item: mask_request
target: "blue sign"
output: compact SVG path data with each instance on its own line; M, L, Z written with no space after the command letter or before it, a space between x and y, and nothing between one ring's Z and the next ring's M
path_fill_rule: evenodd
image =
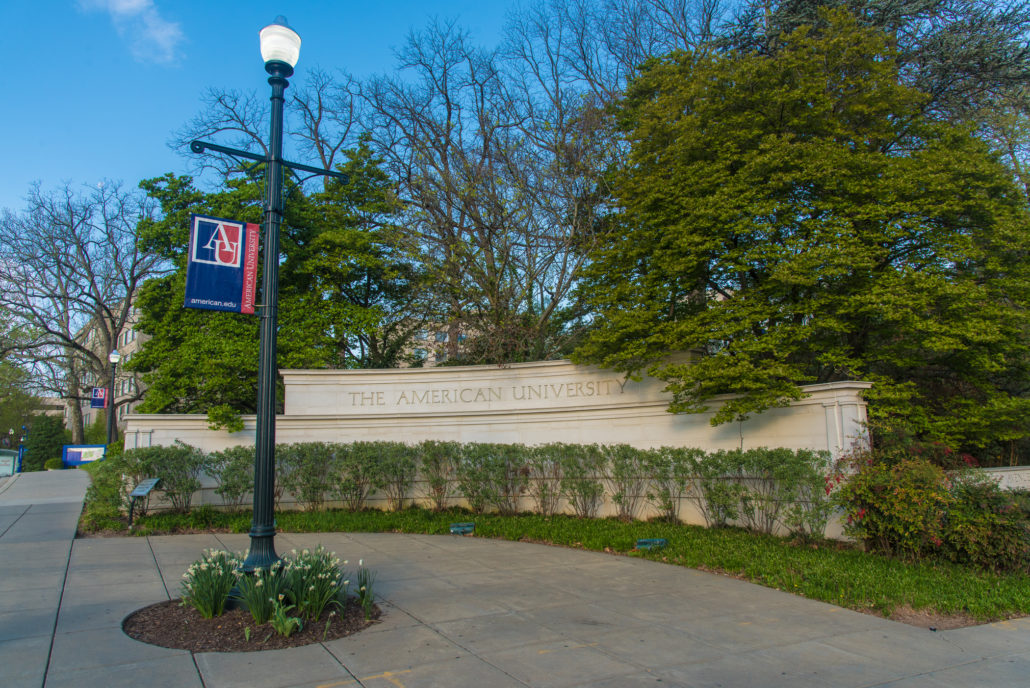
M259 227L255 224L192 214L184 307L253 314L257 268Z
M106 445L64 445L62 453L62 461L65 466L77 466L95 461L104 459L106 452Z
M107 389L102 387L92 387L91 402L90 407L94 409L103 409L107 408Z

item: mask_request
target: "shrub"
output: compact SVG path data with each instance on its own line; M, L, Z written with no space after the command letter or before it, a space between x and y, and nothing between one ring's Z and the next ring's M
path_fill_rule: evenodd
M744 487L733 478L732 474L738 470L738 452L721 450L710 454L689 457L694 477L692 488L686 495L693 502L709 527L723 527L738 516L738 508Z
M80 468L90 474L91 482L86 491L81 522L83 528L88 531L99 531L111 529L120 529L124 527L120 519L124 501L122 488L123 482L122 474L117 465L120 457L93 462Z
M63 419L57 416L40 415L34 417L31 421L31 426L25 441L25 452L22 464L22 470L26 472L43 470L46 461L52 458L61 456L63 445L69 441L70 433L65 429Z
M389 507L394 510L399 510L403 508L405 500L410 491L415 479L417 467L414 449L400 442L388 442L384 441L375 443L378 453L376 464L378 468L378 480L387 497Z
M335 444L331 446L338 458L339 471L333 493L336 498L343 502L346 508L352 511L357 511L362 509L369 493L382 485L376 464L378 453L375 443L369 442L356 442L349 444Z
M911 559L939 553L943 540L945 515L952 499L947 489L944 470L924 459L905 459L894 465L875 461L860 454L856 472L846 479L834 496L835 500L843 509L847 517L845 532L862 540L870 549Z
M517 514L519 497L527 490L529 468L525 465L526 449L523 445L472 443L463 446L458 469L459 489L468 501L470 507L477 513L483 513L488 506L493 506L503 515Z
M443 442L428 440L416 445L415 451L419 459L422 476L426 483L425 492L425 497L430 500L436 510L443 510L446 506L451 493L451 482L454 477L455 471L461 449L460 443L454 442Z
M789 506L783 512L783 523L792 535L806 539L822 538L835 507L829 496L831 491L828 474L829 468L829 456L827 452L807 452L810 470L801 474L796 485L796 489Z
M527 463L529 471L528 490L536 506L535 511L545 516L552 516L557 512L561 496L561 485L564 474L565 463L564 458L567 452L563 445L555 443L542 445L528 449Z
M207 459L201 451L178 441L173 447L157 446L126 450L118 464L123 466L130 479L131 485L125 483L125 488L128 492L139 482L147 478L160 478L158 487L171 503L173 510L183 513L189 511L193 495L201 486L199 475L206 465Z
M772 534L780 523L793 530L787 522L789 512L795 525L814 529L822 515L829 516L829 508L826 504L824 478L829 454L805 450L756 448L745 451L728 452L726 457L738 475L737 481L743 487L738 508L740 516L748 528L754 531Z
M563 468L563 473L560 488L562 494L572 507L576 515L582 518L592 518L596 516L604 498L604 488L600 480L604 466L604 456L596 445L551 444L560 457Z
M643 465L650 479L650 489L646 495L647 500L659 511L661 517L669 521L678 522L682 496L691 488L691 479L694 467L703 456L703 451L698 449L663 447L658 449L653 449L643 453Z
M44 468L48 470L59 470L64 469L64 465L62 459L59 457L54 457L47 460L44 464Z
M613 500L617 507L619 520L632 521L637 514L640 502L645 497L648 480L643 461L643 451L624 444L602 446L601 451L605 458L603 476Z
M337 483L339 472L339 463L332 445L322 442L310 442L276 446L276 463L284 466L283 488L293 494L306 510L313 511L324 509L327 495Z
M243 502L248 493L253 489L255 449L252 445L233 447L208 455L208 470L219 483L214 492L219 495L228 509L233 512L242 512Z
M150 478L159 477L156 473L155 462L163 447L151 447L126 450L117 456L105 458L106 469L115 474L118 494L118 509L128 511L130 503L129 493L141 482ZM141 516L146 515L149 509L151 494L136 501L137 513ZM160 489L165 487L161 484Z
M1030 563L1030 525L1012 494L1004 491L990 475L978 470L963 470L954 475L949 491L952 498L945 520L943 538L948 557L954 561L997 571L1025 571Z

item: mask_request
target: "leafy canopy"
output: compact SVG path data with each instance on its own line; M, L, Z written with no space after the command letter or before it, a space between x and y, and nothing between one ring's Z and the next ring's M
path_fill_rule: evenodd
M309 195L296 185L287 186L280 255L278 367L294 368L383 367L395 364L417 324L402 328L398 311L416 299L413 295L421 285L418 273L390 249L391 231L386 220L395 209L390 183L365 145L348 153L348 162L339 167L351 177L347 183L331 182L324 192ZM222 192L206 194L196 189L190 178L167 175L140 184L162 207L162 219L140 223L141 243L173 261L177 269L167 277L147 283L137 302L140 313L138 329L151 337L128 364L141 373L148 390L140 411L152 413L206 413L213 425L240 429L239 414L253 412L256 401L259 317L183 308L189 215L196 213L256 223L262 222L262 184L245 178L230 179Z
M840 11L824 13L825 28L817 35L804 26L784 37L775 55L674 53L645 67L616 113L632 151L616 182L623 213L595 257L584 288L597 313L593 330L576 353L576 359L632 373L645 371L668 382L675 412L703 412L714 394L740 394L717 411L712 423L725 422L800 398L802 384L860 378L876 383L868 395L872 422L902 426L922 436L976 447L1026 435L1026 370L1028 217L1025 198L1011 184L1011 175L968 130L930 120L923 112L926 96L901 82L887 37ZM692 352L692 361L669 357L676 352Z

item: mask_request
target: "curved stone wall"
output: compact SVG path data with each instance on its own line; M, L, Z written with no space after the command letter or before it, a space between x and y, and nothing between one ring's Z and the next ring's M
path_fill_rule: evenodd
M282 370L285 387L285 413L277 417L276 442L386 440L414 443L426 439L535 444L550 442L597 443L626 443L637 447L692 446L708 449L767 446L828 450L836 456L864 438L865 404L860 395L871 383L843 382L807 386L805 398L785 408L772 409L742 422L711 426L712 413L672 415L666 411L670 398L660 381L647 378L637 382L612 372L560 360L510 365L343 371L317 370ZM127 417L126 448L166 444L180 440L209 451L254 442L254 418L246 417L242 433L209 430L204 416L134 414Z

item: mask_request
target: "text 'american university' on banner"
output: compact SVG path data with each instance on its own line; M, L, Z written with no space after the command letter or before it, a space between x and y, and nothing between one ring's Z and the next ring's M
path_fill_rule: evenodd
M191 225L184 307L254 314L259 234L259 226L255 224L191 214Z

